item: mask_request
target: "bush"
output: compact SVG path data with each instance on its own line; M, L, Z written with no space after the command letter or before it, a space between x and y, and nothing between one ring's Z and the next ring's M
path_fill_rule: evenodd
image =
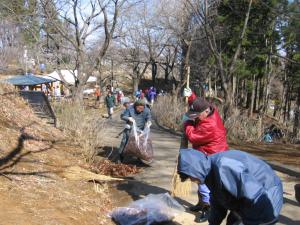
M152 109L153 114L160 125L163 125L174 130L174 131L178 131L181 130L182 126L182 116L184 112L184 103L183 101L174 99L172 96L160 96L155 103Z
M99 113L92 113L91 111L87 111L83 106L77 103L62 101L54 103L54 107L57 118L58 124L57 122L58 127L62 129L67 135L71 137L75 144L77 144L81 146L83 150L83 154L85 158L88 162L93 162L94 158L97 153L97 148L100 147L103 141L104 121L100 118Z
M235 108L232 115L225 121L225 125L227 132L227 140L230 142L237 142L241 141L252 142L259 142L263 140L264 127L263 126L262 120L261 118L257 119L251 118L249 116L241 114L240 110L236 108Z
M238 109L233 109L234 113L228 118L224 124L227 130L227 140L232 142L243 141L255 142L263 140L263 132L264 128L261 120L250 118L246 115L242 115ZM174 130L177 131L181 130L182 126L182 116L185 111L185 103L180 99L177 100L172 98L171 96L164 96L158 98L157 102L153 105L153 113L158 123ZM208 100L218 106L218 110L221 116L223 111L222 106L219 101Z

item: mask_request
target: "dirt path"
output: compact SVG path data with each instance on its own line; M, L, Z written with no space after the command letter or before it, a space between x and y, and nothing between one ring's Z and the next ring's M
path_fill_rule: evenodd
M154 124L151 131L151 137L152 137L155 154L155 160L151 167L145 167L142 172L134 177L136 181L131 181L117 186L116 188L123 193L128 193L126 198L123 194L123 198L116 202L117 205L124 206L133 199L138 199L150 193L164 193L170 190L170 184L175 165L176 160L179 147L179 138L176 136L166 132L160 129ZM296 182L300 183L300 181L279 172L279 175L282 179L284 186L284 197L285 203L280 218L280 224L284 224L295 225L300 223L300 205L295 201L293 188ZM113 121L108 121L111 125L109 130L107 130L107 137L106 141L107 149L117 148L121 138L116 138L116 135L122 130L124 123L119 118L118 114L114 116ZM189 225L198 224L194 222L195 215L185 212L176 218L174 224L182 224ZM196 186L193 195L188 199L178 199L186 208L196 201ZM136 160L128 159L124 162L131 163L138 163ZM118 143L112 147L111 143Z

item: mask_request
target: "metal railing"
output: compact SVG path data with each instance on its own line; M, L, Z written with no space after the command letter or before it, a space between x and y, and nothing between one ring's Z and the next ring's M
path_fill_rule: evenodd
M56 127L56 117L54 113L47 97L43 92L39 91L19 91L20 95L26 100L27 100L30 105L38 116L44 118L51 118L53 121L54 126Z

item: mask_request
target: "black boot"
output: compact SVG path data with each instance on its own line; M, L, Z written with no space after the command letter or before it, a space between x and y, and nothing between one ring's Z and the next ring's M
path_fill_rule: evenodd
M201 211L205 208L206 208L210 206L209 203L206 203L202 201L202 197L200 193L198 193L198 203L195 205L190 207L189 210L195 212Z
M210 207L209 206L204 208L203 209L197 216L196 215L195 222L200 223L202 223L208 221L208 219L210 211Z
M210 205L207 203L205 203L201 201L200 201L195 205L190 207L189 210L195 212L201 211L205 208L209 207Z

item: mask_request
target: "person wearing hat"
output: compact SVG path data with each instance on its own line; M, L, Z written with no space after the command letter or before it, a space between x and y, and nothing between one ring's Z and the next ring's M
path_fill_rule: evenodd
M189 99L189 111L185 115L187 120L184 124L184 133L185 137L192 145L194 149L202 152L207 155L209 155L220 152L228 150L228 145L226 139L226 130L224 126L221 118L216 107L213 106L203 98L197 97L192 91L189 96L185 94ZM190 211L202 211L202 216L203 218L199 220L203 222L207 220L207 216L208 210L210 206L210 192L205 184L199 184L198 193L198 203L194 206L190 207ZM184 148L189 147L187 146L183 146Z
M209 225L220 225L227 215L227 211L230 211L227 217L227 225L269 225L277 222L283 203L283 190L281 181L268 164L252 155L238 150L231 150L218 153L208 156L202 152L192 149L181 149L179 155L177 169L182 181L190 178L192 182L201 183L205 183L209 188L211 192L211 198L210 202L211 206L210 212L208 218Z
M134 104L130 106L121 113L121 119L126 122L126 128L128 129L124 129L123 137L119 148L119 157L118 162L122 162L124 158L123 151L128 141L131 129L132 124L135 122L136 126L139 130L144 130L145 127L148 126L150 127L152 123L151 122L151 115L150 111L148 107L145 107L145 101L141 99L137 100Z

